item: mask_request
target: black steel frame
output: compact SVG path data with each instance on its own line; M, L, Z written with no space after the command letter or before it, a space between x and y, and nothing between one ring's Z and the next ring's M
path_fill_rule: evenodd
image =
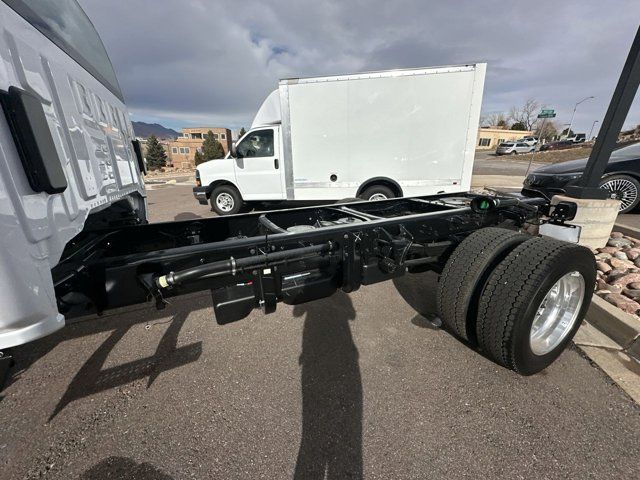
M380 282L412 272L431 270L440 271L455 246L470 233L484 227L499 226L516 229L539 221L541 214L548 213L548 200L535 198L521 199L505 196L488 197L471 194L455 194L291 209L207 219L123 227L83 232L67 246L60 263L52 271L60 311L69 317L150 301L161 309L169 297L202 290L211 290L217 322L222 324L241 319L258 306L266 313L274 311L278 301L294 304L329 296L339 288L347 292L357 290L360 286Z
M638 29L631 47L600 129L599 133L580 181L576 186L571 186L566 189L567 194L575 198L587 198L602 199L607 198L607 191L598 188L598 186L617 141L620 132L640 84L640 27Z

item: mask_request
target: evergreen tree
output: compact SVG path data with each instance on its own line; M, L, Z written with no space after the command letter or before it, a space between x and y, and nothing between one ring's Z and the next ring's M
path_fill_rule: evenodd
M146 145L146 156L147 164L150 170L158 169L165 166L167 162L167 156L165 151L163 147L160 143L155 135L151 135L147 140Z
M222 144L215 139L212 131L208 131L205 137L202 148L203 161L223 158L225 154Z
M511 130L527 130L526 125L523 124L525 123L520 122L516 122L511 126Z
M205 161L203 153L199 150L201 149L197 149L194 156L195 165L197 166Z
M243 127L242 126L239 132L238 138L241 138L246 132L245 128Z

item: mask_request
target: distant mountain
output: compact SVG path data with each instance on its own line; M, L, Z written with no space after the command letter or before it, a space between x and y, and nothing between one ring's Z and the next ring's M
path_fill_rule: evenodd
M152 124L147 123L143 122L133 121L132 124L135 133L137 137L146 138L153 135L161 139L174 139L180 136L178 132L172 129L168 128L156 123Z

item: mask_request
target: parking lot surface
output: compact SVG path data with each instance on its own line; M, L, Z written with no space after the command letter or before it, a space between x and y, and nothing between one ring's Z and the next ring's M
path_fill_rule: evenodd
M435 275L423 273L296 307L282 305L269 317L255 311L248 319L226 326L216 325L208 292L175 299L165 310L156 311L151 304L114 312L69 325L60 332L16 350L18 364L12 382L0 396L0 478L115 478L148 479L219 478L232 479L263 478L337 479L354 478L638 478L640 408L574 348L567 350L551 368L536 376L523 378L494 364L427 322L424 315L433 312ZM161 221L211 216L209 209L196 203L187 184L154 187L148 192L151 220Z

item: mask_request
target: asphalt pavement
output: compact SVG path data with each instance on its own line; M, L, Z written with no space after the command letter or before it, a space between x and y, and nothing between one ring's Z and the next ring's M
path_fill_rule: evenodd
M295 307L280 305L276 313L264 317L258 310L239 323L217 326L207 292L176 299L164 310L157 311L149 304L86 319L16 351L18 365L10 385L0 395L0 478L167 479L200 478L243 479L448 478L638 478L640 408L574 348L569 349L546 372L524 378L489 361L425 320L434 309L434 274L420 274ZM151 218L156 221L212 216L209 208L195 203L188 185L153 186L148 193Z

